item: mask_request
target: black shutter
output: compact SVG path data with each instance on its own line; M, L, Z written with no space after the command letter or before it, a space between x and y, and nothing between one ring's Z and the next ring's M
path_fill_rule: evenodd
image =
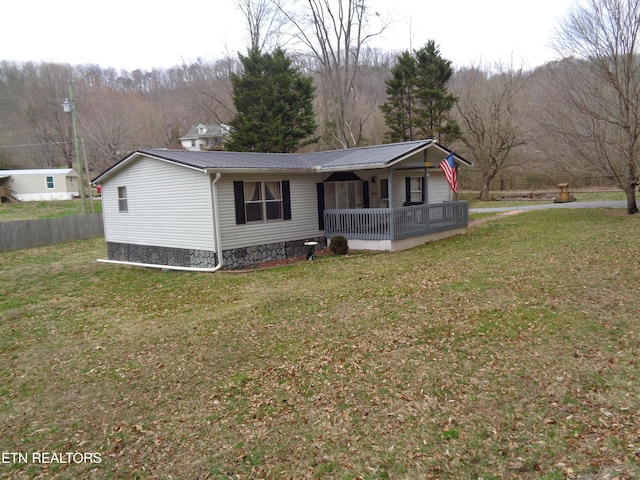
M317 183L317 198L318 220L319 230L324 230L324 219L323 215L324 211L324 183Z
M244 185L242 181L234 181L234 198L235 208L236 224L245 224L246 222L244 203Z
M290 186L290 182L285 180L286 181L282 181L282 186L283 208L283 220L291 220L291 209Z
M405 180L406 194L405 196L406 204L410 204L411 202L411 178L406 176Z
M426 180L423 176L421 180L422 184L422 202L424 205L425 201L425 197L426 189L425 191L426 184L425 180Z
M363 203L363 208L369 208L370 206L369 193L369 185L368 181L363 181L362 183Z

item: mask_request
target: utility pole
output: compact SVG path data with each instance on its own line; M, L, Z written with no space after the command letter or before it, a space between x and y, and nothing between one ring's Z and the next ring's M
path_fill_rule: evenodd
M69 99L65 99L62 105L65 112L69 113L70 112L72 116L72 120L74 141L76 162L79 178L79 191L81 202L82 213L87 213L84 188L85 188L84 175L84 170L80 154L80 146L78 138L78 131L76 107L73 84L71 81L69 84Z

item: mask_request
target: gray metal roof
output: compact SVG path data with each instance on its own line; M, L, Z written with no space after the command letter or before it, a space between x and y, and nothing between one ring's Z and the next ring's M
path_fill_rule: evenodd
M444 152L450 153L450 151L433 140L422 140L408 142L329 151L301 154L242 152L214 151L194 151L159 149L137 150L99 175L93 180L96 182L110 175L122 166L140 156L146 156L171 162L204 171L208 169L269 170L331 171L382 168L397 162L432 145L436 146ZM456 155L456 159L470 166L471 163Z
M354 168L373 168L387 165L425 148L434 142L431 140L416 141L373 146L306 154L304 157L316 166L322 167L323 171L345 167Z
M136 153L171 161L199 169L223 169L236 168L259 169L309 169L310 165L300 161L299 156L294 154L276 153L261 153L216 151L194 151L153 149L151 150L141 150Z
M10 175L16 176L17 175L58 175L62 174L67 175L75 174L74 169L70 168L47 168L49 169L42 168L44 169L30 169L8 170L0 170L0 174L7 176Z
M203 125L201 124L192 126L186 135L180 137L180 140L185 140L201 138L223 137L229 135L230 131L230 127L226 125ZM205 131L199 134L201 126Z

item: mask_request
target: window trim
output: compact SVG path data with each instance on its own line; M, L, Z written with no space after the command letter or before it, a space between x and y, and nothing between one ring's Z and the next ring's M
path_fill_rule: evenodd
M245 214L246 223L279 221L283 220L283 208L282 181L278 180L262 180L258 181L244 182L245 192L245 200L244 202ZM246 198L246 193L255 192L257 188L258 195L256 200ZM275 192L278 196L273 195L274 190L272 190L266 185L270 183L277 185ZM259 213L259 218L249 218L256 216L255 213ZM275 210L277 210L277 216L273 215ZM251 186L250 190L246 190L249 185ZM268 198L271 196L275 198Z
M410 177L410 189L409 194L411 202L423 202L423 177ZM413 188L413 184L415 180L417 180L418 188L416 189ZM419 198L414 199L414 195Z
M405 179L405 201L406 199L405 205L416 205L425 203L425 184L423 176L406 176ZM412 180L416 179L419 180L419 190L412 190ZM419 194L419 200L414 200L412 197L412 193Z
M55 179L53 175L46 175L45 178L46 188L49 189L55 189ZM49 180L50 178L50 182Z
M128 202L127 191L126 186L118 186L117 189L118 207L118 211L122 213L128 213Z
M330 209L360 209L365 207L365 202L364 198L365 194L362 180L343 180L339 181L324 181L325 188L324 195L325 208ZM346 200L347 206L341 206L339 199ZM349 198L351 193L353 193L353 199ZM349 205L351 200L353 200L353 205ZM350 192L352 186L354 191Z
M236 224L260 224L291 220L291 211L290 182L287 180L262 180L258 181L234 181L234 199L236 220ZM260 200L246 200L245 195L245 186L249 183L255 184L260 183ZM280 198L275 200L267 200L266 183L269 182L279 183ZM248 220L247 204L260 204L261 219ZM277 203L280 205L278 218L268 218L267 203Z

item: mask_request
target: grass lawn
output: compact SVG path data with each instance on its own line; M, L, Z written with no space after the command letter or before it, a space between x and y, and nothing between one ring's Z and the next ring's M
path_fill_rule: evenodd
M80 200L69 200L65 201L35 201L11 203L0 203L0 222L58 217L63 216L80 214L82 213ZM100 199L94 200L94 209L95 213L102 213L102 205ZM87 200L87 213L91 213L90 206Z
M534 211L500 218L469 229L467 234L402 252L331 257L252 273L202 274L116 266L94 262L107 254L103 239L3 253L0 274L0 478L146 478L333 479L628 479L640 477L640 308L638 255L640 216L607 209ZM101 463L40 463L11 461L3 452L100 452Z
M460 195L460 200L465 200L469 202L469 208L476 208L508 207L547 204L553 203L552 198L546 198L530 200L521 200L479 201L477 192L464 191ZM586 189L571 192L576 201L584 202L597 201L605 201L626 200L626 194L619 190L609 190L605 191ZM517 196L518 192L492 192L491 197L498 198L505 195L508 198ZM558 192L546 191L546 196L550 197Z

